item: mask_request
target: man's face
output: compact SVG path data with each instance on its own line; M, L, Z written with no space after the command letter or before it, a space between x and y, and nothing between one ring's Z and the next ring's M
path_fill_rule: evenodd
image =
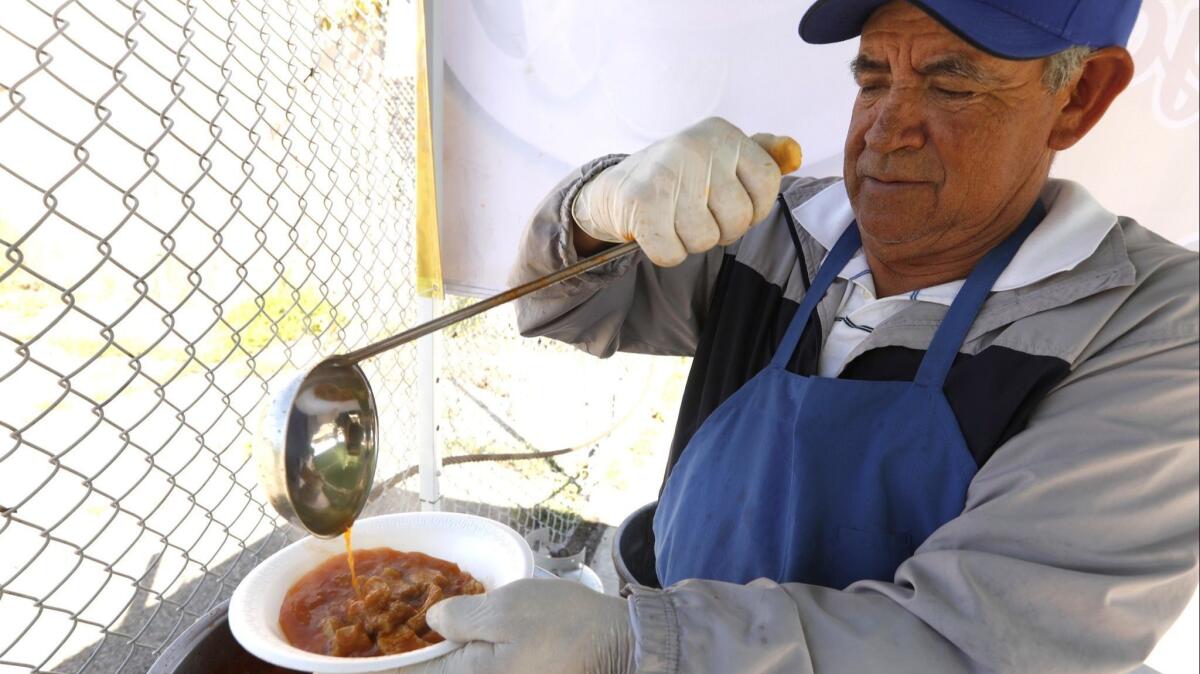
M864 27L859 53L852 67L860 90L855 103L845 149L845 185L864 236L884 245L908 243L933 250L953 248L955 241L982 231L997 220L1015 194L1035 183L1040 185L1052 155L1047 144L1055 117L1055 98L1042 85L1043 61L1011 61L992 57L969 45L922 11L905 2L893 2L878 9Z

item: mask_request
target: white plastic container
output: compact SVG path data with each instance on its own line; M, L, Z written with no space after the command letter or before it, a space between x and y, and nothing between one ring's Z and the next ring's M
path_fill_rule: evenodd
M247 575L235 590L230 602L228 618L232 634L245 649L262 660L292 669L328 674L354 674L383 671L435 658L462 646L448 641L407 653L369 657L335 657L306 652L287 643L278 624L279 611L286 593L297 580L331 556L345 553L344 540L308 537L275 553ZM353 527L354 549L387 547L406 552L420 552L452 562L473 576L489 591L519 579L532 577L534 573L533 555L527 543L512 529L493 520L466 514L430 512L413 512L379 516L360 520Z

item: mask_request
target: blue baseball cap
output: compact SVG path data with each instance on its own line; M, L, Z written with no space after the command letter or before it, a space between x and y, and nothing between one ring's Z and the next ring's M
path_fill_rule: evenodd
M963 39L985 52L1002 58L1027 59L1044 57L1074 46L1102 47L1127 44L1138 14L1141 0L908 0L911 4L925 11ZM799 26L800 36L809 43L822 44L838 42L858 36L872 13L891 0L817 0L804 15Z

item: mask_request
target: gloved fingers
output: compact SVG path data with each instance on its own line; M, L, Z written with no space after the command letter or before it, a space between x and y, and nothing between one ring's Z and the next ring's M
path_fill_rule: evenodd
M636 239L643 253L656 265L662 267L671 267L676 266L683 262L687 255L687 250L672 227L669 225L638 232Z
M774 204L780 188L782 175L778 164L758 142L746 141L742 145L738 158L736 172L739 181L750 198L753 207L751 219L751 224L760 222L768 216Z
M386 674L489 674L500 671L491 663L496 663L495 652L495 645L487 642L466 643L460 648L440 657L420 663L392 670Z
M481 595L466 595L448 598L436 604L427 611L426 618L429 627L448 640L463 643L479 641L497 643L507 640L505 625L508 617L495 610L494 601L490 601L487 594Z
M675 216L673 199L651 196L632 200L627 217L632 221L627 230L632 232L641 249L653 263L659 266L669 267L679 265L687 257L687 249L676 232L674 225Z
M457 651L435 659L415 664L386 671L385 674L451 674L454 670L448 668L449 664L447 660L457 652Z
M721 232L720 243L724 245L734 242L746 232L754 221L755 206L746 190L738 179L731 175L722 177L713 177L710 184L707 204Z
M685 195L676 203L674 226L675 232L687 252L691 254L702 253L717 245L721 238L721 231L706 202L703 195Z

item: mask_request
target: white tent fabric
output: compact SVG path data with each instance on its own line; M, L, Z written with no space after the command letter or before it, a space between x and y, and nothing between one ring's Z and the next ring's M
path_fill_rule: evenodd
M846 69L857 43L822 46L805 45L797 36L796 25L808 2L781 0L730 3L722 0L612 0L605 2L539 2L531 0L472 0L440 4L440 46L444 61L442 100L442 251L446 285L452 291L481 295L503 289L521 230L538 200L572 167L607 152L630 152L704 117L721 114L746 130L791 134L805 147L807 175L840 175L842 144L855 89ZM1059 156L1054 172L1085 184L1110 210L1129 215L1181 244L1196 241L1198 217L1198 180L1197 1L1146 0L1130 45L1139 69L1136 81L1084 143Z

